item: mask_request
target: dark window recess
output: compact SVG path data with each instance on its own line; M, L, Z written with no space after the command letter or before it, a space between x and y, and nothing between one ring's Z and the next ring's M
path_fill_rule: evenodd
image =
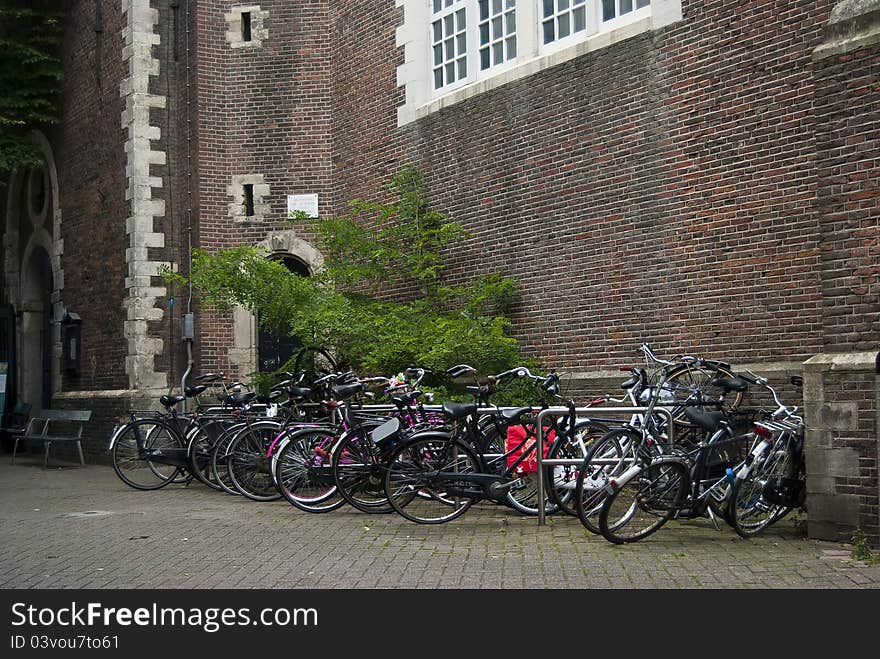
M251 23L251 12L243 12L241 15L242 41L248 42L252 40Z
M245 216L252 216L255 214L254 207L254 188L253 184L243 184Z
M275 335L271 330L259 325L258 349L259 371L264 372L271 372L277 370L294 356L302 345L301 341L298 337L285 335ZM308 266L297 258L289 256L282 259L283 265L291 272L299 276L308 277L310 273Z

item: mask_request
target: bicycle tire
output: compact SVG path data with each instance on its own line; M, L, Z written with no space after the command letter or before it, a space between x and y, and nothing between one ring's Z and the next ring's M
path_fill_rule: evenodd
M607 486L610 478L622 473L635 461L635 448L642 440L641 434L631 429L620 428L609 431L593 444L578 471L574 498L577 514L583 526L596 535L602 533L597 520L608 491Z
M212 450L211 465L212 473L221 489L229 494L236 495L241 495L241 493L235 486L230 478L227 466L228 458L228 454L227 450L231 442L239 431L245 427L244 423L240 422L223 429L222 433L218 438Z
M602 536L611 543L620 544L635 542L650 536L665 524L685 501L689 487L690 471L686 464L676 459L657 459L636 474L606 497L599 515L599 525Z
M585 421L575 425L574 437L570 437L567 432L558 436L549 449L547 459L577 459L583 461L586 457L591 446L610 430L606 424L590 421ZM574 517L578 516L574 499L579 465L559 465L545 467L545 477L548 484L547 489L552 500L563 513Z
M173 482L181 471L180 467L153 462L145 457L140 449L141 445L145 450L184 449L184 444L174 428L160 419L144 418L127 423L119 432L115 438L111 452L111 461L115 472L120 479L132 488L145 491L159 489Z
M316 346L305 346L298 351L294 360L293 372L305 385L309 385L315 380L326 375L338 372L338 363L327 349Z
M428 432L413 437L395 450L390 459L385 477L386 497L396 512L406 519L420 524L438 524L448 522L464 514L474 502L474 498L458 492L450 495L449 489L465 491L474 490L477 486L465 481L457 482L451 477L440 479L435 475L441 471L447 473L480 473L480 461L469 445L458 440L451 440L448 433Z
M214 445L218 439L218 436L212 436L213 430L213 424L218 422L212 420L192 428L186 439L187 449L187 458L190 465L190 471L195 475L196 479L211 488L219 491L223 491L214 471L212 463L212 454Z
M787 450L787 443L780 445L778 437L776 443L770 447L757 465L753 464L747 475L735 479L728 504L728 519L736 533L742 537L749 538L759 534L787 514L784 506L770 502L764 496L766 484L773 478L785 474L788 468L788 461L792 457Z
M280 422L272 420L264 420L250 424L237 433L227 448L227 470L234 487L245 497L255 501L271 501L280 499L282 495L275 485L269 468L270 460L267 456L268 447L281 430Z
M710 362L699 366L692 364L681 364L673 368L668 375L663 389L674 398L670 403L674 407L677 403L692 402L693 396L698 390L706 401L718 400L724 390L711 382L717 378L735 378L736 376L730 369L721 365ZM736 410L742 402L744 392L732 391L725 394L725 402L724 409L728 411ZM684 414L685 407L682 407L680 412L674 414L674 423L684 427L692 427L696 426ZM718 405L697 405L689 404L687 407L705 412L718 411Z
M384 482L387 454L383 457L380 450L372 443L371 429L379 424L362 426L345 434L333 452L332 469L335 483L341 495L351 506L360 511L372 514L393 513L394 509L388 501L385 491Z
M338 509L346 502L339 492L332 475L332 445L338 440L339 434L336 430L323 428L306 428L295 431L283 439L284 445L275 457L275 482L284 499L298 509L312 513L325 513Z

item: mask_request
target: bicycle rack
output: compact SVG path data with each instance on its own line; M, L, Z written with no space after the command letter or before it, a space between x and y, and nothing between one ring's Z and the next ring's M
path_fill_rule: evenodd
M543 474L543 465L553 466L562 465L576 466L584 461L577 459L555 459L545 460L543 456L543 448L536 451L537 476L537 502L544 502L546 497ZM574 408L574 414L594 415L601 414L621 415L625 414L630 415L648 412L650 408L644 407L598 407ZM547 417L559 417L568 415L573 411L566 407L550 407L539 412L536 419L536 442L538 447L543 447L544 437L543 419ZM650 410L666 417L668 424L668 440L670 444L674 442L674 417L670 409L658 406ZM538 504L538 526L546 526L546 518L545 505Z

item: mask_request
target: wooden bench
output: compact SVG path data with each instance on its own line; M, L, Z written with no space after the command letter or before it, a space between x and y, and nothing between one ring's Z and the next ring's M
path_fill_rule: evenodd
M79 454L80 464L85 466L81 445L82 433L84 424L90 420L92 414L91 410L58 410L46 409L31 418L23 434L16 436L12 459L13 465L19 441L40 441L45 447L43 469L47 468L50 446L54 443L75 443Z

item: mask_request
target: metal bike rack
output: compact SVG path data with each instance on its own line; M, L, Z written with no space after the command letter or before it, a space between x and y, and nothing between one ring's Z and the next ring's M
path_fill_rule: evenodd
M551 407L540 411L536 419L537 467L538 526L546 525L545 494L543 471L543 466L568 465L572 466L581 464L583 459L555 459L543 460L543 444L544 440L543 421L546 417L555 417L568 416L573 411L567 407ZM646 407L601 407L577 408L573 410L575 414L595 415L598 413L604 415L608 413L613 415L624 414L630 415L644 413L651 411L666 417L668 424L668 443L674 443L674 428L673 415L670 409L658 406L650 410Z

